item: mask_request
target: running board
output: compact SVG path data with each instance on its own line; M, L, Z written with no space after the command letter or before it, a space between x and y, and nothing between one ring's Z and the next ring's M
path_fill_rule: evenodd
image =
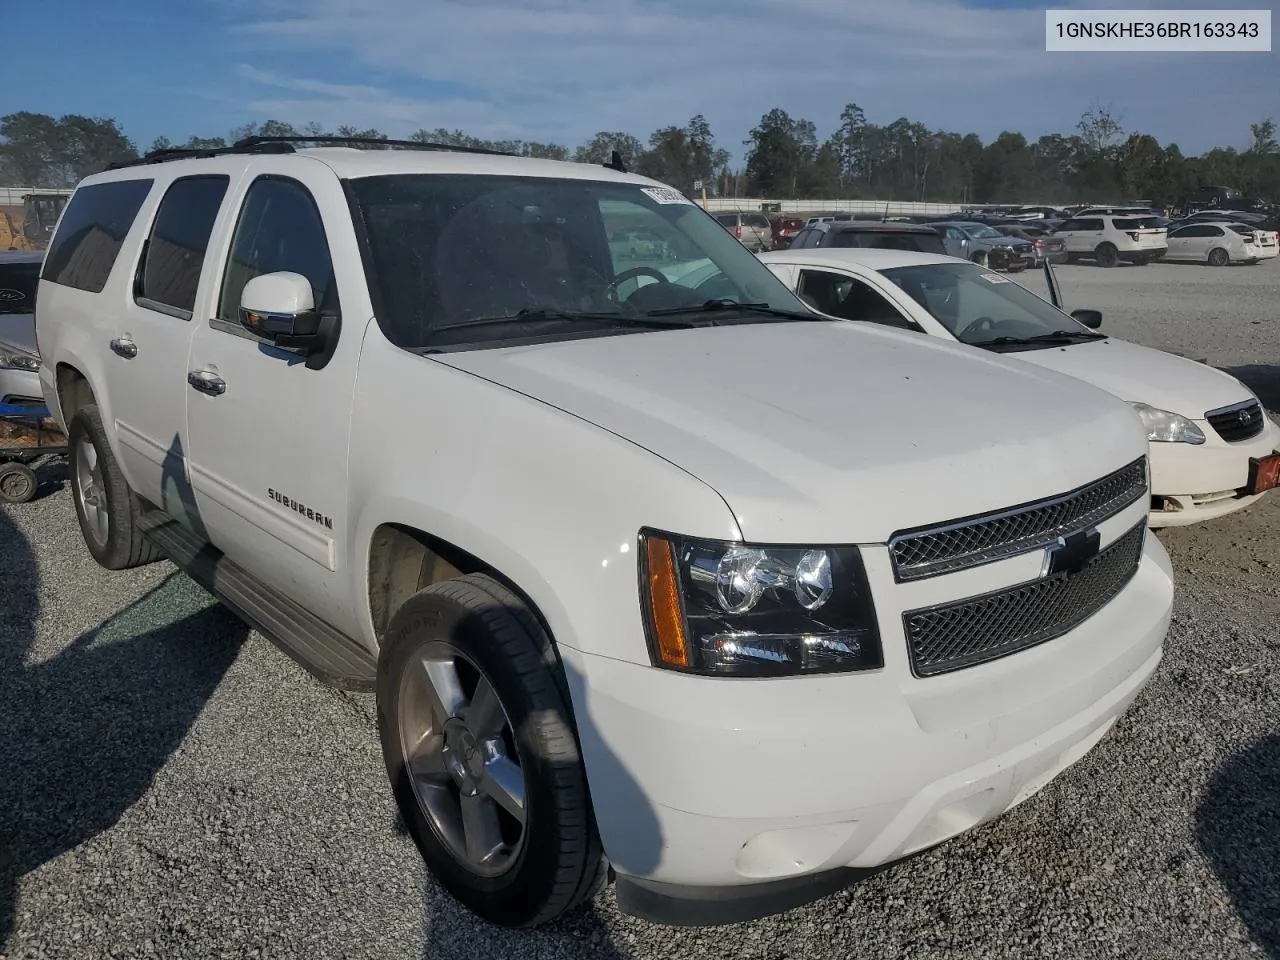
M325 685L348 691L372 691L376 680L376 656L275 589L263 584L228 558L217 548L159 510L154 508L143 512L140 525L146 537L193 580L262 634Z

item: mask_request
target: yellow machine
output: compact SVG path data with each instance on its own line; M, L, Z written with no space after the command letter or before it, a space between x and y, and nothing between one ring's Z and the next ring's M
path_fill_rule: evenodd
M58 189L28 193L22 196L22 205L0 206L0 250L42 250L46 248L54 228L71 192Z

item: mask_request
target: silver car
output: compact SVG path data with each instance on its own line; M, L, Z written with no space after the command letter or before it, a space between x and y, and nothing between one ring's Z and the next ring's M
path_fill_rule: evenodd
M16 406L42 408L45 404L38 375L39 359L35 338L34 307L43 252L7 252L0 252L0 407Z
M727 212L714 214L716 220L732 233L752 252L764 252L772 249L772 227L767 217L760 213L740 212Z

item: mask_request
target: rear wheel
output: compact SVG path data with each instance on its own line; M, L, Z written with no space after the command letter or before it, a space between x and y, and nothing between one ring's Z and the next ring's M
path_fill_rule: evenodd
M0 502L15 504L26 503L34 497L38 486L36 474L29 466L16 462L0 463Z
M89 551L100 565L107 569L121 570L153 562L161 558L159 551L143 536L140 520L140 505L123 474L108 444L97 405L91 402L76 412L68 426L68 442L71 463L70 478L72 496L83 538Z
M565 687L548 636L518 596L488 576L473 574L429 586L408 600L393 616L380 655L377 686L378 721L385 762L397 805L430 871L451 895L485 920L511 928L543 924L590 898L604 880L606 864L601 851Z
M1208 254L1208 263L1213 266L1218 267L1224 266L1228 264L1230 259L1228 252L1222 248L1215 248Z
M1103 243L1097 247L1095 252L1097 264L1101 267L1108 268L1115 267L1119 261L1119 257L1118 252L1115 246L1109 243Z

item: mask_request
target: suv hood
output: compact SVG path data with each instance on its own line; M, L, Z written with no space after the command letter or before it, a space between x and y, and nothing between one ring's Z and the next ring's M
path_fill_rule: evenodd
M837 321L757 324L625 334L549 344L440 354L430 357L550 404L647 449L707 483L725 498L747 540L782 542L885 542L895 530L999 509L1075 488L1145 455L1148 445L1137 416L1122 402L1077 380L917 334Z
M1252 399L1253 395L1239 380L1206 364L1159 350L1120 340L1110 338L1058 348L1018 352L1006 355L1082 379L1127 401L1140 402L1202 422L1207 411Z

